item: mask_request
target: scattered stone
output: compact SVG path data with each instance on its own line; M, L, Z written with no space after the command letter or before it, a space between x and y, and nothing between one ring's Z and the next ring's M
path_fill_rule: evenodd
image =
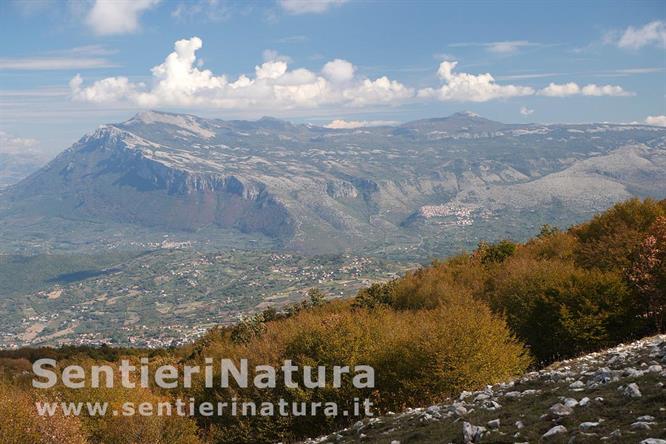
M424 413L419 416L419 419L424 422L428 422L434 420L435 417L432 415L428 413Z
M475 443L479 443L483 435L487 430L483 427L479 426L475 426L468 422L463 422L463 442L466 444Z
M581 401L577 404L582 407L583 407L589 404L590 400L588 397L585 397L581 399Z
M610 369L605 367L596 371L591 381L598 384L607 384L613 380L613 375Z
M596 427L601 423L597 422L584 422L580 424L579 427L582 430L588 430L592 428Z
M490 399L491 396L489 394L485 393L480 393L474 398L474 402L482 401Z
M622 436L621 430L620 429L616 429L608 436L611 438L617 438Z
M638 444L666 444L666 440L657 438L648 438L643 440Z
M565 398L563 402L565 406L569 407L573 407L572 408L578 405L579 404L577 400L572 398Z
M652 365L648 367L647 371L651 373L660 373L662 370L662 366L660 365Z
M525 426L523 422L521 421L516 421L515 423L515 427L520 430L521 428L522 430Z
M582 389L585 387L585 383L579 380L569 385L569 387L575 390Z
M551 437L562 433L566 433L567 431L566 427L562 426L563 425L559 425L554 427L553 427L546 432L542 437L542 438L546 439Z
M492 400L487 400L483 402L482 407L487 410L493 411L502 408L501 404L498 403Z
M636 430L651 430L651 423L643 421L638 421L631 424L631 429Z
M558 417L571 415L573 413L573 409L570 407L559 403L554 404L549 410L549 412L553 415L558 416Z
M607 364L612 365L616 363L622 359L620 355L613 355L607 362Z
M636 378L640 377L644 375L644 371L637 370L631 367L627 367L629 368L625 368L623 372L623 376L628 377L632 377Z
M623 391L624 395L633 398L638 398L642 397L642 395L637 384L635 383L631 383Z
M487 426L488 424L488 428L493 429L498 429L500 426L500 419L493 419L495 420L488 421Z
M637 421L643 421L650 422L655 420L655 418L653 416L649 415L645 415L637 418Z

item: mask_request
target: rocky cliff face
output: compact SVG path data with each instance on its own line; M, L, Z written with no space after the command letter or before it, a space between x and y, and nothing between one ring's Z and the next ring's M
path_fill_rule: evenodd
M27 179L20 186L11 190L11 198L20 207L46 200L60 203L49 210L51 215L62 217L96 218L119 222L127 222L172 229L193 230L213 224L226 228L236 228L246 232L259 232L276 237L289 237L293 235L293 222L283 204L266 190L266 185L251 179L228 174L177 168L154 157L153 153L162 146L112 126L105 126L80 140L77 144L60 155L43 169Z
M493 234L519 238L531 234L544 222L573 223L632 195L666 197L666 129L641 125L507 125L467 113L407 123L403 126L339 130L289 123L266 117L255 122L226 121L146 111L125 122L102 127L83 138L41 170L6 192L0 204L0 217L8 226L33 214L47 219L54 228L57 218L135 224L167 230L198 230L209 226L263 234L291 248L318 251L338 251L342 249L390 249L397 254L427 247L441 254L474 245L493 223Z

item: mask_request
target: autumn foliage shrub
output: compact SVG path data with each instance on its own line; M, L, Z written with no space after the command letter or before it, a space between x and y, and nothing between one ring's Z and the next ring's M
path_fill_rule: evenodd
M27 389L22 389L0 381L0 444L83 444L88 443L87 436L83 429L81 421L77 417L66 416L59 412L53 416L39 416L35 407L35 402L48 400L43 394Z
M521 245L504 240L494 245L482 242L472 254L463 254L412 272L387 284L376 284L359 292L354 304L365 307L385 306L400 310L415 310L435 307L471 295L474 299L487 302L495 313L505 317L512 331L529 346L530 351L541 364L665 330L666 296L666 201L632 199L617 205L587 222L563 231L547 226L533 239Z
M200 354L208 357L247 358L250 366L268 363L278 368L286 358L298 366L325 366L329 371L326 387L310 390L302 388L290 389L281 384L274 390L228 388L201 389L199 399L236 399L277 402L278 398L294 401L321 402L337 402L340 409L351 409L354 398L372 398L376 413L403 409L408 406L434 403L465 389L474 389L518 375L528 367L530 359L523 345L515 339L502 319L492 313L486 305L469 297L459 297L448 303L425 309L400 311L382 305L372 309L352 307L349 303L333 303L323 307L304 311L286 320L266 323L264 333L246 343L232 343L224 337L210 343ZM351 418L328 418L320 415L315 417L276 418L212 418L204 421L209 428L218 430L216 442L261 442L291 439L325 432L355 419ZM335 366L348 366L352 368L357 365L368 365L374 368L375 386L371 388L356 388L351 383L352 375L345 375L341 388L332 388L330 370Z

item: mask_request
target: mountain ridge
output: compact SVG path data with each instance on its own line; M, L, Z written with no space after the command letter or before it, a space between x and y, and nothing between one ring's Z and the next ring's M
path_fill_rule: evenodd
M567 224L633 195L663 197L666 189L666 165L666 129L642 125L574 125L502 124L465 111L441 118L416 120L394 127L367 127L345 130L291 123L270 117L249 121L206 119L192 115L144 111L121 123L104 125L86 135L37 172L5 191L0 206L0 219L14 226L29 221L58 219L104 221L191 232L210 227L266 236L287 248L314 252L385 248L390 237L402 239L393 250L422 248L424 236L449 236L455 228L465 232L462 239L427 247L437 251L465 247L483 237L484 227L499 220L508 235L524 238L541 220L530 215L539 207ZM531 219L516 227L515 221L526 216ZM630 156L631 162L621 162L623 154Z

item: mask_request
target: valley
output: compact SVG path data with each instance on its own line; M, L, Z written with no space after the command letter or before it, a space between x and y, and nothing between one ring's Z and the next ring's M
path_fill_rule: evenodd
M331 298L348 297L372 283L386 281L420 265L476 247L482 241L523 240L537 234L544 223L565 228L630 197L666 197L666 128L644 125L522 125L498 123L468 112L394 125L340 130L264 117L256 121L206 119L190 115L145 111L122 123L102 125L30 176L0 192L0 321L4 326L0 347L66 344L109 344L163 347L190 342L214 325L234 323L243 316L271 306L279 308L303 299L307 290L316 286Z

